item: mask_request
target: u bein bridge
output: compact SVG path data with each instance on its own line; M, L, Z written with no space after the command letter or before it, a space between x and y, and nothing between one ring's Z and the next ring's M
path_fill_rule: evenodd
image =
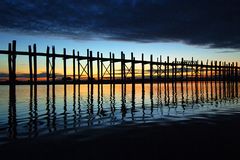
M61 54L55 52L55 48L53 45L50 52L50 47L47 47L46 53L37 52L36 44L28 46L28 52L16 51L16 41L12 41L8 46L8 50L0 50L0 54L4 55L8 55L8 62L9 80L5 82L0 82L3 84L78 84L82 83L93 84L102 84L106 83L113 84L122 83L120 84L129 83L152 83L165 82L188 81L227 81L231 82L235 81L239 81L240 69L237 62L227 63L226 62L208 61L204 64L203 61L186 60L182 58L179 62L175 57L175 61L171 62L169 60L169 56L167 57L167 61L162 61L162 57L157 58L157 61L153 61L153 55L150 55L150 60L148 61L144 60L144 54L142 54L142 60L136 60L132 52L131 55L131 59L126 59L125 54L121 51L121 58L115 58L114 53L110 53L108 58L104 58L102 53L97 52L97 56L95 58L91 50L87 50L87 55L83 56L73 50L71 55L67 54L65 47ZM24 82L17 81L16 70L16 58L19 56L29 56L29 80ZM42 81L38 80L38 65L37 61L38 57L45 57L46 61L46 80ZM63 60L63 76L61 80L57 79L55 70L56 68L56 58L59 58ZM67 70L70 71L67 67L67 60L71 60L73 64L72 69L73 75L69 78L67 74ZM93 62L96 62L96 75L94 77ZM120 70L116 70L115 64L120 62ZM140 73L135 67L138 63L141 65ZM148 66L149 64L149 70L144 69ZM81 61L87 61L84 63ZM83 77L86 75L87 78ZM136 76L137 74L141 76Z

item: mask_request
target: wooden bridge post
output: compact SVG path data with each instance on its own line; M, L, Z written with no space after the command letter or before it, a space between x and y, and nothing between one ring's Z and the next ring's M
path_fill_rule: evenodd
M169 56L167 56L167 81L169 81L169 77L170 69Z
M160 83L162 79L162 55L160 55Z
M152 85L153 81L153 55L151 53L150 58L150 82Z
M55 73L55 58L56 60L55 53L55 46L52 46L52 80L54 85L55 83L56 76Z
M194 61L192 56L192 61L191 65L192 63L191 68L191 81L193 81L194 77L193 76L194 68L193 70L194 66L193 68L194 64Z
M110 70L109 74L110 78L110 83L112 83L112 53L110 51L109 56L109 62Z
M13 82L16 83L16 40L13 40L12 43L12 56L13 70Z
M78 68L78 84L80 81L80 54L78 50L77 55L78 59L77 57Z
M32 72L32 57L31 53L32 55L32 50L31 45L28 46L29 58L29 73L30 81L31 85L33 81Z
M99 84L100 76L100 69L99 56L99 52L97 52L97 76L98 82Z
M126 65L125 58L125 54L123 54L123 71L124 79L124 83L126 83Z
M37 83L37 58L36 51L37 53L36 48L36 44L34 44L33 47L34 61L34 83Z
M66 48L64 48L63 51L64 56L63 58L63 62L64 76L64 83L68 82L67 81L66 70Z
M203 79L203 72L202 74L203 70L203 61L201 61L200 74L200 81L204 80Z
M142 63L141 61L142 67L142 83L144 83L144 77L145 79L144 70L144 54L142 52Z
M131 59L132 73L132 82L134 85L135 81L135 59L133 55L133 51L131 54Z
M208 79L208 61L207 59L205 70L206 68L205 76L206 82Z
M115 56L113 52L112 56L113 60L112 58L112 63L113 67L112 65L113 69L112 67L113 73L113 82L115 85Z
M197 59L196 68L195 80L198 81L198 75L199 69L198 71L199 64L198 66L198 61Z
M235 80L238 81L238 62L236 62L235 73Z
M219 68L218 66L219 70L218 75L218 80L221 81L221 73L222 75L221 71L222 67L221 66L221 60L219 63Z
M101 52L101 82L103 85L103 54Z
M87 72L88 80L90 80L90 66L89 63L90 65L89 58L89 49L87 49Z
M91 85L93 82L93 58L92 51L90 51L90 77L91 81L90 79Z
M211 61L211 67L210 65L211 75L211 82L213 79L213 61Z
M175 67L174 71L175 69L174 73L175 71L174 76L176 82L177 80L177 58L175 58Z
M10 42L8 45L8 64L9 78L9 82L11 85L12 81L12 45Z
M184 77L183 75L184 71L184 59L182 57L181 62L181 81L183 81Z
M76 82L76 78L75 65L75 50L73 50L72 54L73 52L73 81L75 85Z
M126 67L124 66L123 65L123 60L124 56L123 58L123 52L121 52L121 77L122 83L124 79L123 72L123 67Z
M215 70L214 74L215 72L214 79L216 82L217 78L217 61L215 61Z
M223 67L223 79L225 83L226 80L226 62L224 62Z
M46 76L47 84L49 84L49 59L50 49L47 45L46 58Z

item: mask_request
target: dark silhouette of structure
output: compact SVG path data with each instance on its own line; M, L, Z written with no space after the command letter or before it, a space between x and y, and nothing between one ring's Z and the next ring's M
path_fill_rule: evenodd
M16 41L11 42L9 45L8 50L0 50L0 54L8 55L9 81L5 82L5 84L49 84L86 83L90 84L97 83L146 83L180 81L239 81L240 67L238 67L238 63L230 63L213 61L205 63L204 65L202 60L201 62L192 60L184 60L183 58L179 62L175 57L175 61L171 62L169 61L169 57L167 57L167 61L162 62L162 57L156 59L158 60L153 62L153 55L150 55L150 61L144 61L144 54L142 54L142 60L136 60L132 52L131 55L131 59L126 59L125 54L121 51L121 58L115 58L115 54L110 52L109 58L104 58L102 53L97 52L97 57L93 57L93 53L88 48L87 52L87 56L81 56L78 51L76 55L74 50L72 51L72 55L68 55L65 47L62 54L55 53L55 46L52 47L52 52L50 55L50 47L47 47L46 53L37 52L36 44L29 46L28 52L16 51ZM17 56L29 56L29 81L21 82L16 81L16 60ZM37 78L38 73L37 62L38 57L46 57L46 81L38 81ZM55 70L56 62L56 58L63 58L63 70L64 74L62 80L57 80ZM73 62L73 67L72 69L73 73L71 80L67 74L67 65L66 61L70 58ZM141 73L136 73L135 64L141 64ZM96 78L94 77L93 62L96 61L97 69ZM116 70L115 66L116 62L121 64L120 74L116 72L120 70ZM145 70L145 65L149 65L149 70ZM87 78L83 78L85 73ZM86 63L82 63L85 59ZM131 64L129 68L127 64ZM76 67L78 71L76 75ZM137 78L136 74L140 75ZM118 74L121 76L116 76Z

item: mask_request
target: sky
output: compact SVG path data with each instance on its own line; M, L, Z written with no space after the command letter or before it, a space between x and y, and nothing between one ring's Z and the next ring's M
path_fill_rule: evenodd
M62 53L63 48L66 47L69 55L73 49L79 50L81 54L86 55L86 48L92 50L95 56L97 51L102 52L105 57L109 56L109 52L114 52L116 57L120 57L120 52L123 51L129 59L132 51L137 59L140 59L143 52L146 60L153 54L154 60L161 55L164 61L168 55L172 61L175 57L189 60L193 57L199 60L214 60L232 62L240 62L240 5L240 1L236 0L203 0L199 1L193 0L95 0L70 0L66 1L60 0L0 0L0 50L7 49L8 43L13 40L17 40L17 50L27 51L28 46L36 42L38 51L45 52L47 46L55 45L57 53ZM18 73L24 73L28 72L28 68L27 57L17 57ZM0 75L7 72L7 57L0 55ZM39 59L39 73L44 72L44 60ZM62 72L61 65L62 61L58 59L59 63L57 72ZM71 61L67 65L72 66Z

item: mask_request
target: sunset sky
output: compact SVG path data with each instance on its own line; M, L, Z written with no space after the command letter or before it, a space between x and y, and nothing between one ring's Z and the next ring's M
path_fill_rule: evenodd
M149 59L151 53L153 54L154 60L162 54L164 61L168 55L171 60L182 57L189 60L193 57L197 60L214 60L232 62L240 62L240 36L239 32L240 24L240 12L239 1L235 0L203 0L199 1L191 0L99 0L71 0L65 1L57 0L53 1L9 0L0 0L0 50L7 49L8 43L13 40L17 40L17 50L27 51L28 45L36 43L38 51L45 52L47 46L55 45L57 53L62 53L63 48L66 47L69 55L73 49L79 50L82 55L86 55L86 48L92 50L95 56L97 51L104 53L104 57L108 57L110 52L114 53L119 59L121 50L126 54L126 58L130 58L130 54L132 51L137 59L140 59L143 52L145 55L145 59ZM28 57L17 57L18 73L28 73ZM7 57L0 54L0 76L7 72ZM45 72L45 59L39 59L38 73ZM62 59L57 60L57 73L62 73ZM68 61L69 68L73 64ZM67 74L72 74L70 69Z

